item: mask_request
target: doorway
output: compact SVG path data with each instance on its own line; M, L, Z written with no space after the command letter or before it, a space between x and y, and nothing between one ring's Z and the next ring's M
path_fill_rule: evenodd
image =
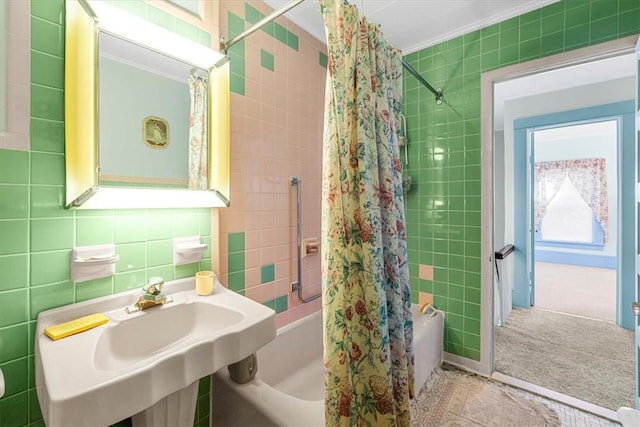
M633 299L632 281L616 281L616 268L633 275L633 264L618 262L617 252L624 246L632 253L633 241L626 236L634 226L629 217L626 224L619 220L629 200L617 197L623 188L632 189L634 178L633 165L618 161L623 154L633 157L626 147L634 147L633 131L625 136L624 116L632 122L633 102L622 102L514 120L514 234L519 260L514 271L514 309L504 325L495 330L495 371L613 411L621 406L634 406L633 333L616 325ZM594 313L604 311L604 296L610 299L611 320L599 320ZM598 282L597 274L609 279L610 283ZM607 352L591 350L607 347Z
M498 83L511 84L516 78L535 74L539 80L534 84L528 85L534 89L521 99L502 99L503 103L512 103L516 110L512 114L519 114L524 107L533 105L536 98L550 86L544 82L545 74L554 72L566 66L583 66L586 62L599 61L605 56L611 55L617 57L623 53L632 52L635 40L629 40L616 46L596 46L578 51L573 58L558 56L556 63L553 58L546 58L538 64L524 64L488 73L483 76L483 116L488 110L486 120L495 125L488 131L483 128L483 157L487 155L499 163L500 157L513 159L513 152L505 145L504 140L509 133L513 134L513 124L508 129L508 123L513 123L513 115L510 121L503 117L504 129L496 128L494 119L499 113L493 113L494 108L493 104L494 98L500 98L493 90ZM492 212L489 218L483 217L483 226L490 226L491 240L483 238L483 248L493 253L494 248L499 248L505 244L514 242L514 217L518 217L502 195L513 194L516 183L507 179L500 181L500 175L509 176L512 171L494 169L490 163L487 168L495 173L483 186L483 198L487 196L495 202L488 211ZM487 349L490 374L495 369L494 343L494 323L490 320L493 314L493 301L494 293L492 272L487 268L483 273L483 319L490 324L490 330ZM583 107L576 102L584 99L585 95L568 95L567 88L554 101L546 101L547 106L562 108L566 111ZM588 83L601 86L590 94L597 93L611 95L612 91L604 88L604 80ZM605 102L600 102L593 105L620 101L609 96ZM529 307L535 300L535 294L529 293ZM544 113L544 111L534 111L529 117ZM575 69L572 74L569 80L575 80ZM611 416L610 412L605 411L602 415ZM518 261L523 262L526 269L526 258ZM488 313L484 313L484 307L489 307ZM540 69L553 70L539 73ZM492 93L485 97L485 91ZM502 142L499 134L501 131L503 137ZM627 96L634 93L626 91ZM556 92L563 89L553 88ZM510 87L507 92L513 93ZM587 411L593 409L586 406ZM608 75L612 74L609 68ZM563 103L568 105L561 107Z
M616 304L617 286L617 184L617 160L619 119L603 118L584 122L567 122L529 131L533 167L528 168L533 175L528 180L533 183L532 200L534 215L531 227L534 231L532 307L616 323L618 310L622 310L625 304Z
M627 101L526 118L516 119L514 123L514 241L519 250L514 275L514 306L524 308L535 307L614 322L629 329L634 326L628 308L633 300L632 274L633 266L629 258L618 260L618 251L633 251L633 241L620 233L634 227L629 216L623 224L621 212L634 209L629 198L619 198L622 189L633 191L633 164L628 162L618 165L623 153L632 154L624 150L623 142L632 147L633 133L624 133L623 119L632 120L633 102ZM617 280L617 272L627 269L626 280Z

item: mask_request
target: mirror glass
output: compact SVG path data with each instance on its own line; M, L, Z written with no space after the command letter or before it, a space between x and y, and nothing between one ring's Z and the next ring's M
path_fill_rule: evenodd
M100 1L68 0L66 37L67 49L65 67L66 89L65 93L67 190L67 207L96 208L189 207L228 206L229 182L229 110L228 59L223 55Z
M99 184L113 186L159 186L188 189L189 163L190 113L191 107L190 84L207 83L208 71L100 30L99 32L99 161L100 171Z

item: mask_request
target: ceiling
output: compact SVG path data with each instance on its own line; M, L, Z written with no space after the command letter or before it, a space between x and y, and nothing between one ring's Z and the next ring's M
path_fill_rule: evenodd
M380 24L386 38L397 48L402 50L405 55L463 34L470 32L558 1L559 0L351 0L366 17L369 22ZM325 43L325 31L318 0L306 0L288 12L285 16L319 40ZM276 9L288 3L288 0L265 0L266 4Z
M496 84L494 88L494 130L500 130L504 129L504 112L505 102L518 99L558 92L572 88L580 87L583 91L602 90L600 84L623 79L629 95L609 102L623 101L633 97L635 68L636 64L635 55L631 53L562 68L509 80Z
M548 5L559 0L350 0L367 18L369 22L380 24L386 38L405 55L473 31ZM526 77L502 83L496 87L494 109L495 129L502 129L503 110L505 101L531 96L535 94L547 93L583 85L586 91L590 85L634 75L635 65L633 54ZM325 43L325 31L318 0L305 0L284 15L320 41ZM264 2L275 9L287 4L290 0L264 0Z

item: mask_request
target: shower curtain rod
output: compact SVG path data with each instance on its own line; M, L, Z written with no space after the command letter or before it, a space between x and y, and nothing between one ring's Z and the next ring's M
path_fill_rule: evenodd
M220 42L222 46L224 53L227 54L228 49L235 44L241 41L245 38L293 8L303 2L305 0L292 0L261 19L253 25L234 37L227 42L224 37L221 37Z
M402 58L402 65L421 83L430 91L434 94L437 104L442 104L443 100L443 93L441 88L435 88L430 84L410 65Z
M231 39L227 41L224 36L220 38L220 43L223 51L226 55L228 53L228 49L245 38L290 10L306 0L292 0L261 19L253 25ZM411 66L402 58L402 65L421 83L430 91L435 95L437 104L442 104L443 100L443 93L440 88L436 89L430 84Z

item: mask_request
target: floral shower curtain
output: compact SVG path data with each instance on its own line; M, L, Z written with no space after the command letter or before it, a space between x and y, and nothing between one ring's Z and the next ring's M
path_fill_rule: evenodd
M323 155L322 251L325 389L326 426L409 426L409 400L413 393L413 334L402 186L402 170L398 144L402 88L401 53L386 42L379 27L367 23L355 6L346 4L341 0L319 0L325 23L329 58L326 98Z
M188 81L191 99L191 104L189 130L189 154L188 189L206 190L208 187L208 150L207 93L207 84L206 80L196 75L191 75Z

